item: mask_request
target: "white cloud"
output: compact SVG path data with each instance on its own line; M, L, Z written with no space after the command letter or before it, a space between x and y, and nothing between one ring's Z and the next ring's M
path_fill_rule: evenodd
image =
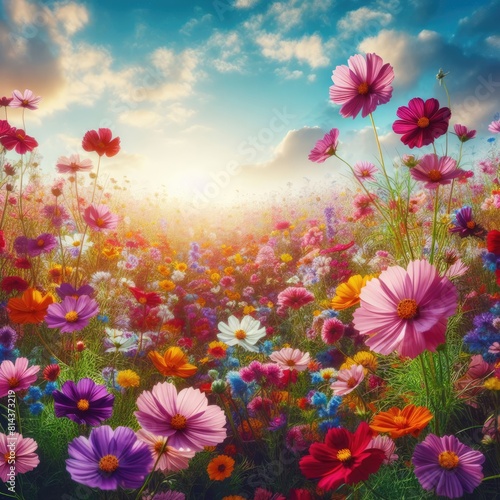
M329 65L329 59L326 55L322 40L318 35L304 36L299 39L283 39L277 34L266 33L259 36L256 41L261 48L263 56L280 61L289 61L295 59L301 62L307 63L311 68L323 67Z
M228 72L243 72L247 61L247 56L243 53L242 46L242 41L240 35L235 31L225 33L216 31L206 42L200 50L200 59L206 60L210 60L216 70L223 73Z
M500 49L500 36L498 35L493 35L486 38L486 43L490 46L496 49Z
M299 70L290 70L286 67L282 67L275 70L275 74L285 79L285 80L289 80L298 79L304 76L303 72Z
M123 124L141 128L144 127L153 127L159 124L162 120L162 116L158 113L153 111L147 110L127 110L119 115L118 121Z
M250 8L256 5L259 1L260 0L235 0L234 5L235 8L243 9Z
M69 3L65 4L60 4L56 5L54 13L55 17L62 27L67 35L71 36L73 35L87 25L89 20L89 14L85 6L73 3Z
M342 35L347 35L354 32L359 36L367 32L372 32L375 27L378 30L390 24L393 18L390 13L373 10L366 7L363 7L346 13L344 17L338 21L337 26Z
M206 14L199 18L193 18L188 21L180 28L179 32L185 35L191 35L193 29L202 25L210 22L214 17L210 14Z

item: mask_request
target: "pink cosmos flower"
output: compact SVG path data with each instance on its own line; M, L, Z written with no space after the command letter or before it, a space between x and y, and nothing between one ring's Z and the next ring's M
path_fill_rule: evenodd
M289 308L297 310L315 300L315 296L304 287L289 287L278 294L277 301L278 305L284 308Z
M11 479L12 473L11 468L13 468L14 475L25 473L30 471L37 467L40 461L35 452L37 448L37 443L31 438L25 438L20 434L16 432L8 435L0 434L0 461L0 478L3 483Z
M364 380L364 369L363 365L352 365L350 368L339 371L337 375L337 380L330 386L333 391L334 395L343 396L348 394L358 387L360 383Z
M106 205L100 205L92 204L85 209L83 217L84 221L88 224L90 228L96 231L99 231L115 229L118 225L119 217L111 213L109 209Z
M476 135L476 130L470 130L466 127L462 125L458 124L454 124L454 129L455 133L461 142L466 142L471 139L473 139Z
M500 120L496 120L498 121L493 121L489 124L488 129L491 132L496 133L500 133Z
M457 167L457 163L453 158L446 156L439 158L435 153L424 155L421 159L419 164L410 170L410 174L415 180L425 182L424 187L430 189L434 189L441 185L450 184L452 179L459 177L463 172Z
M386 435L377 435L371 439L371 441L368 446L368 448L372 448L381 449L384 453L386 458L384 459L383 464L387 465L392 463L398 460L399 456L394 453L396 446L395 441Z
M42 98L39 96L35 96L31 90L26 89L23 94L18 90L14 90L12 94L12 100L10 103L10 107L14 108L18 108L22 107L27 109L34 110L38 109L38 104Z
M369 162L365 161L359 161L353 166L354 174L359 181L367 180L374 181L375 179L374 175L378 170L375 165Z
M27 389L36 381L38 372L40 368L37 364L28 368L28 359L23 357L15 359L15 363L9 360L4 360L0 365L0 398L8 395L10 389L11 390L17 392Z
M306 370L311 359L309 353L304 353L298 349L295 349L288 347L280 349L282 350L274 352L269 356L271 360L276 363L284 370L295 370L300 372Z
M163 436L158 436L143 429L141 429L136 432L137 438L147 444L153 457L154 463L157 464L155 470L159 470L163 472L172 471L178 471L188 468L190 459L194 457L195 451L181 448L177 449L167 444L168 439Z
M108 157L114 157L120 150L120 138L118 137L112 139L112 131L108 128L99 128L98 131L94 130L86 132L82 141L82 146L85 151L90 152L96 152L100 156L106 155Z
M57 161L56 167L59 173L69 173L73 174L77 172L86 171L90 171L92 168L92 161L89 159L80 160L80 156L77 154L72 154L69 158L64 156L59 157Z
M321 331L321 336L323 341L327 344L333 344L339 340L343 335L345 330L345 326L339 319L335 318L327 318L323 324Z
M308 157L309 160L314 162L321 163L330 157L335 155L338 145L339 129L333 128L321 139L317 141L314 147L311 151Z
M401 119L395 121L392 128L395 133L402 134L401 141L411 148L425 146L433 143L435 139L446 133L451 115L450 109L446 107L439 108L439 103L436 99L432 98L424 102L421 98L414 98L409 101L408 106L402 106L397 109L397 116Z
M389 63L384 64L382 58L375 54L367 54L365 59L362 55L358 54L349 58L348 65L337 66L331 75L334 85L330 87L330 97L333 102L341 105L340 114L344 117L356 117L361 110L363 118L374 111L378 105L387 103L391 99L393 89L391 85L394 78L394 72L392 67Z
M448 318L456 312L458 291L448 278L440 276L435 267L425 260L417 260L409 263L406 270L398 266L391 267L381 273L379 277L371 279L362 290L360 296L360 307L354 312L353 321L355 328L363 335L369 336L365 343L374 352L387 355L395 351L400 355L414 358L425 350L435 351L437 346L444 342Z
M14 149L19 154L24 154L31 151L38 146L37 141L32 137L27 135L24 130L13 127L2 136L0 138L0 143L8 150Z
M222 442L226 437L225 425L226 421L225 414L218 405L209 405L206 396L198 390L191 387L181 390L177 395L177 390L173 384L166 382L155 384L151 391L144 391L137 400L138 411L134 413L140 425L146 430L158 435L168 437L168 445L177 449L181 448L199 451L205 446L214 446Z

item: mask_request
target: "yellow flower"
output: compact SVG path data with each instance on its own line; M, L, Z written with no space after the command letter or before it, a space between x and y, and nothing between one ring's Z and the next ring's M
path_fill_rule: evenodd
M176 270L183 272L185 272L187 269L187 264L183 262L176 262L175 265Z
M164 265L158 265L157 269L159 273L166 277L168 277L171 273L171 272L170 268Z
M224 274L227 275L232 275L234 272L234 268L231 266L229 266L224 269Z
M178 376L184 378L190 377L196 373L197 367L188 363L188 357L179 347L174 346L167 349L163 356L156 351L151 351L148 355L157 370L164 376Z
M239 254L235 254L233 257L235 264L239 265L243 264L244 261L241 255L238 253Z
M375 372L377 368L378 364L376 356L372 353L368 351L358 351L354 356L347 358L340 368L341 369L345 369L349 368L354 365L362 365L365 369L365 376L367 371Z
M168 292L174 290L176 286L174 282L170 280L163 280L159 282L159 285L161 289Z
M219 455L210 462L207 467L207 472L211 480L220 481L230 477L234 469L235 460L230 457L226 455Z
M248 305L243 308L243 314L245 315L249 315L256 310L255 309L253 306L249 305Z
M496 391L500 391L500 379L499 379L495 377L489 377L484 383L484 387L489 390Z
M280 256L281 261L285 263L287 263L293 260L293 258L290 254L286 253Z
M220 274L216 273L212 273L210 276L210 278L213 283L217 283L219 282L221 277Z
M140 376L132 370L128 369L124 370L118 372L117 376L116 381L121 387L126 388L134 387L138 387L140 383Z
M317 317L317 316L321 315L321 312L323 312L319 310L315 310L314 312L313 310L313 316Z
M359 275L354 275L349 278L347 282L339 285L336 289L336 295L331 301L331 307L336 310L342 310L347 309L359 303L360 301L360 294L362 289L368 281L375 277L375 275L367 275L363 276Z
M119 247L105 247L102 251L102 255L106 258L110 260L116 258L120 256L121 248Z

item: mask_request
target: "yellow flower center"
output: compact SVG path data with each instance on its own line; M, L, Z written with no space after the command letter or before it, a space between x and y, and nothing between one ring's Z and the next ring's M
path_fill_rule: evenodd
M81 243L80 241L75 241L71 244L75 247L79 247Z
M352 457L351 451L348 449L342 449L337 452L337 459L342 462L346 462L350 460Z
M37 246L39 247L43 247L45 243L44 239L41 238L37 240Z
M362 95L366 95L369 91L369 86L367 82L364 82L358 85L358 94Z
M16 377L12 377L8 379L8 381L9 387L14 388L18 386L19 385L19 381Z
M140 297L138 300L138 302L142 304L146 304L147 303L147 299L144 297Z
M112 455L108 454L101 458L99 462L99 469L107 473L111 473L117 470L119 463L118 458L114 455Z
M365 169L364 168L361 172L361 176L364 177L369 177L371 175L369 170Z
M405 428L407 424L407 418L401 415L399 415L394 417L394 423L397 427L401 428Z
M239 329L235 331L235 336L238 340L242 340L246 338L247 335L245 331L241 329Z
M72 322L76 322L78 319L78 313L75 311L69 311L69 312L65 314L65 317L66 321L72 323Z
M430 120L426 117L425 116L418 119L417 124L419 128L425 128L429 126L430 122Z
M154 448L155 452L159 454L163 451L164 454L166 451L165 441L160 440L155 443Z
M466 224L467 228L472 229L474 229L476 225L477 224L473 221L468 221Z
M10 452L6 452L4 455L4 460L6 463L11 460L14 460L15 462L15 453L11 454Z
M293 361L295 360L290 359L286 361L286 365L292 367L296 365L297 364Z
M89 409L90 405L88 400L84 399L80 399L77 403L77 406L78 410L82 411L86 411Z
M102 227L104 224L104 220L100 217L96 219L96 224L98 227Z
M460 461L459 457L456 453L449 451L445 451L440 453L438 458L439 464L442 468L449 470L453 469L457 467Z
M438 170L431 170L428 172L428 176L431 181L436 182L440 181L442 179L442 175L440 171Z
M347 386L350 388L352 388L356 386L357 385L357 381L354 377L350 377L348 381L347 382Z
M417 302L413 299L404 299L399 302L397 309L397 313L400 318L405 320L414 318L418 313L418 306Z
M186 428L187 424L187 420L184 416L179 414L175 414L172 418L170 424L173 429L178 430L182 430Z

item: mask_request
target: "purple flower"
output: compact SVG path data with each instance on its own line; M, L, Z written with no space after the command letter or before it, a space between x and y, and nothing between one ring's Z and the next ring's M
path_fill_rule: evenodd
M451 435L440 437L430 433L424 441L416 446L412 459L415 474L421 485L427 491L435 490L436 495L452 498L459 498L465 493L471 493L481 482L483 478L482 465L485 459L484 455L480 452L472 449L459 441L455 436Z
M282 428L286 425L287 421L286 415L282 413L278 416L272 419L269 423L268 430L273 431L274 431L278 430Z
M40 255L43 253L47 253L51 252L55 248L56 248L58 243L56 238L52 234L48 233L44 233L33 239L28 239L27 246L27 252L31 257L35 257Z
M114 430L109 426L103 426L93 429L88 438L81 436L73 440L70 444L68 450L70 458L66 460L66 467L73 480L86 486L98 488L102 490L115 490L119 487L134 489L141 487L145 477L150 471L153 465L153 458L146 443L139 440L132 429L125 427L118 427Z
M66 296L62 303L54 303L49 305L45 319L46 324L51 328L60 328L61 333L69 333L80 330L87 326L91 318L97 315L99 308L97 302L86 295L83 295L75 299L73 296Z
M12 327L5 325L0 328L0 345L4 347L4 349L9 350L13 349L17 340L18 335Z
M53 226L57 228L61 227L64 221L70 218L69 214L63 205L51 204L45 206L41 211L42 215L48 218Z
M475 236L482 239L486 238L486 230L479 224L474 221L472 213L472 208L469 206L464 206L455 212L454 219L452 222L453 226L448 230L453 233L458 233L461 238L471 236Z
M28 244L29 240L27 237L23 236L19 236L14 240L14 244L13 245L14 249L18 255L25 255L28 251Z
M67 296L75 298L85 295L91 297L94 292L94 288L89 285L84 285L76 289L69 283L62 283L57 289L56 287L56 292L62 300Z
M79 424L86 424L92 426L98 425L103 421L111 417L114 399L114 395L108 393L104 385L99 385L89 378L85 378L80 380L76 383L70 380L64 383L61 389L53 392L55 415L60 418L66 417Z

